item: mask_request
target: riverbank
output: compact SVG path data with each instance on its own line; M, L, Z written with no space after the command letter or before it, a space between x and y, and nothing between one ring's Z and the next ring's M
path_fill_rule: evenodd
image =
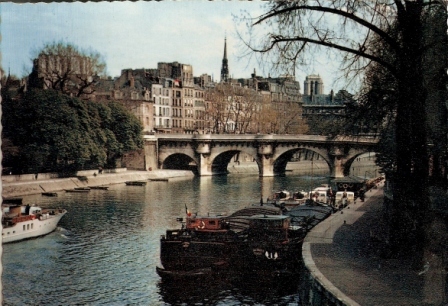
M82 187L104 186L123 183L129 181L167 180L177 178L193 178L194 174L190 171L176 170L156 170L152 171L124 171L113 173L106 173L98 174L95 172L79 177L57 178L36 177L33 175L26 177L22 180L8 181L8 178L2 178L2 195L3 199L20 197L28 195L40 194L44 192L57 192Z
M367 193L365 202L358 202L349 206L342 211L334 214L314 228L307 236L304 242L302 252L305 267L308 273L308 284L305 290L304 299L307 305L398 305L444 305L445 298L443 282L441 278L445 277L445 272L433 262L429 270L424 267L419 272L411 268L411 260L407 258L385 258L380 254L384 241L388 238L383 236L385 226L382 221L383 207L383 182Z

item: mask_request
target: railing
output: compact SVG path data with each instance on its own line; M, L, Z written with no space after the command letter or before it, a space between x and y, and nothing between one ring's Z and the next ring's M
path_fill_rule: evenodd
M378 142L378 138L372 137L341 136L339 136L330 138L326 136L314 135L293 135L289 134L287 135L265 134L154 134L155 137L160 140L173 140L177 139L185 141L186 140L196 140L207 139L219 141L256 141L265 140L279 142L285 142L292 143L290 142L305 143L330 143L353 144L374 145Z

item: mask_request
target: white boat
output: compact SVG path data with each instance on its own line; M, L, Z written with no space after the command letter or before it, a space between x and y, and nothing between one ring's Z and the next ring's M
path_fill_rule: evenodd
M274 192L273 195L268 198L268 203L272 203L287 206L294 206L301 205L305 204L305 202L307 198L307 193L303 191L290 193L291 192L284 190L280 190L282 191Z
M336 193L336 197L335 202L337 208L342 208L346 207L346 206L354 203L355 199L355 197L354 192L345 191L341 191Z
M3 205L2 208L3 213L2 218L2 224L3 228L2 233L2 242L3 244L41 236L51 233L55 230L60 220L67 212L65 209L43 209L37 206L23 205Z

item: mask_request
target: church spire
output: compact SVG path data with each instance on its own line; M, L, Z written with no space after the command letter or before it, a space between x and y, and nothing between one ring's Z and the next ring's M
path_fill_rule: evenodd
M224 50L224 54L222 62L221 73L221 82L227 82L229 77L229 73L227 55L226 39L225 37Z

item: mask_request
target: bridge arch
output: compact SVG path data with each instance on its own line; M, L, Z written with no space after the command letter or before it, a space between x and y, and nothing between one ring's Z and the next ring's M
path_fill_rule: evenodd
M305 153L308 152L312 154L306 158L313 158L312 155L316 154L324 161L325 161L329 168L330 174L332 170L332 165L329 160L328 153L326 150L322 150L317 148L312 148L304 146L300 146L298 147L286 147L283 149L276 150L276 154L272 157L274 158L273 171L274 175L281 175L285 173L287 165L291 160L296 153L301 151Z
M372 153L374 154L374 156L372 160L372 166L375 162L375 158L376 152L372 150L367 150L369 151L360 151L356 154L349 158L347 160L344 166L344 176L350 176L353 168L353 165L356 163L358 158L366 158L365 154Z
M230 163L232 158L237 154L245 154L252 157L256 160L256 150L255 148L239 146L232 146L232 147L224 150L220 149L213 150L208 158L210 164L210 170L212 175L219 174L223 174L228 173L227 167ZM260 168L259 163L257 168Z
M228 173L228 167L231 162L232 158L233 158L238 154L242 155L242 152L244 155L244 153L251 156L251 155L244 151L240 150L229 150L220 153L213 158L212 160L212 164L211 171L212 169L212 174L219 174Z
M161 169L189 170L192 171L197 175L198 174L197 167L198 164L196 160L192 157L186 154L180 153L173 153L173 154L166 156L161 162Z

